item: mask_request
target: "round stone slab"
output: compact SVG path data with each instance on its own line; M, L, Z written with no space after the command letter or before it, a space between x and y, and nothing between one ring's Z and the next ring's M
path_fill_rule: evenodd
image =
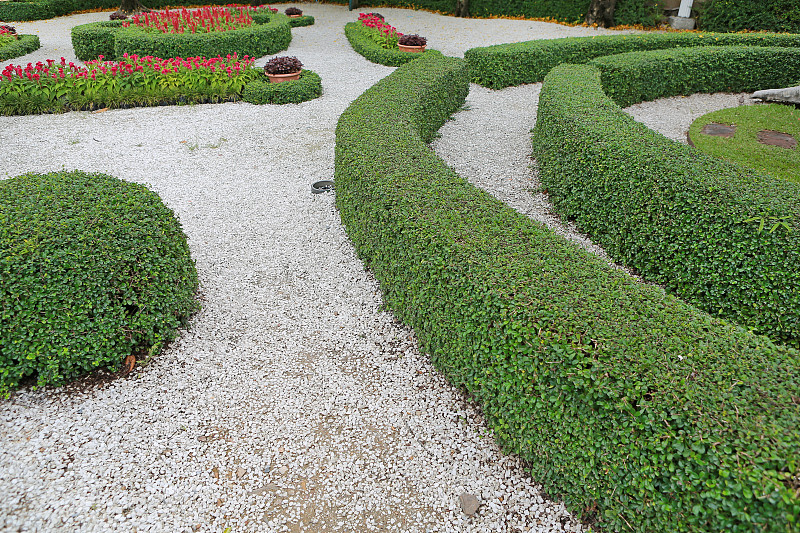
M735 125L727 125L719 123L712 122L707 124L701 129L700 133L707 135L727 138L731 138L735 133L736 129Z
M768 145L776 146L787 149L796 149L798 142L792 135L785 133L772 130L762 130L758 132L757 137L758 141L763 144Z

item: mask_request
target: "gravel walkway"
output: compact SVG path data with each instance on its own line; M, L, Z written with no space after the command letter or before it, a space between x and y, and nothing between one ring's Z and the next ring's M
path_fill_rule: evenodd
M257 106L242 103L134 109L46 116L0 117L2 175L77 169L102 172L147 185L160 194L183 223L201 280L203 309L169 349L130 377L86 391L65 390L23 391L0 403L0 524L2 531L232 531L409 531L580 531L580 527L559 504L546 501L517 458L502 456L477 411L438 375L417 348L413 333L382 311L379 287L355 256L335 211L332 195L310 195L310 182L333 176L334 129L339 115L353 99L393 69L374 65L352 52L343 34L343 25L357 17L341 6L304 4L302 9L317 18L316 26L296 29L290 51L323 77L324 97L301 105ZM471 46L512 41L599 33L595 30L524 21L463 20L408 10L380 9L402 32L427 34L431 46L458 57ZM69 27L106 18L108 14L85 14L32 23L14 23L20 33L39 33L44 48L14 63L70 56ZM482 502L477 514L468 518L459 508L460 493L476 494ZM528 149L521 148L515 163L527 167ZM522 104L528 122L536 106L532 101ZM459 137L469 139L475 132L463 130ZM476 98L496 94L474 90Z

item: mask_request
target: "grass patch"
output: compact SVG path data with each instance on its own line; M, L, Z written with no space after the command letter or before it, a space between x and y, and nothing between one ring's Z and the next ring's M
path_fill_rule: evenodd
M742 106L716 111L702 116L695 120L689 129L689 136L697 149L707 154L757 170L784 179L800 183L800 148L789 149L763 144L758 141L758 133L763 130L771 130L791 135L800 143L800 110L779 103L753 106ZM736 130L733 137L727 138L703 134L700 130L709 123L717 123L735 126Z

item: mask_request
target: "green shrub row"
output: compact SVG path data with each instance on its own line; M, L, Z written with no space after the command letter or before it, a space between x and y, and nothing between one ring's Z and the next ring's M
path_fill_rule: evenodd
M172 211L148 188L101 174L89 174L77 171L26 175L0 181L0 394L6 394L26 379L34 379L38 386L59 384L100 367L117 368L129 354L141 358L157 351L199 306L194 296L199 284L185 236Z
M373 63L389 66L399 66L431 53L438 54L438 52L431 49L427 49L421 53L402 52L398 49L384 49L371 38L366 28L360 22L352 22L345 25L345 33L354 51L355 51Z
M459 178L426 144L449 114L461 105L468 91L468 73L462 60L431 54L397 69L358 98L342 115L337 126L335 156L336 203L356 251L379 280L387 306L414 331L435 365L455 384L467 390L480 404L494 434L506 451L517 453L528 462L533 476L550 494L563 496L567 507L602 530L672 531L797 532L800 504L796 491L800 452L800 412L800 353L712 317L654 287L641 284ZM571 66L560 71L591 69Z
M528 18L545 18L572 23L579 23L584 21L590 1L586 0L469 0L469 16L477 17L500 16L522 16ZM663 13L654 0L617 0L615 11L615 24L638 24L653 25ZM361 0L360 5L363 9L369 6L407 7L418 9L424 9L449 14L455 13L457 0L378 0L373 2ZM331 3L348 5L348 0L331 0Z
M486 87L496 89L528 83L541 82L550 70L562 63L581 64L598 57L636 51L705 46L759 46L800 47L800 35L774 34L764 34L650 33L646 34L632 34L540 40L475 48L466 51L464 57L469 63L473 81Z
M540 178L558 212L575 221L617 261L635 269L643 278L666 286L667 290L704 310L798 347L800 341L800 185L758 173L702 154L689 147L667 139L630 118L604 91L604 85L624 106L644 98L719 91L750 91L763 86L782 85L800 74L800 49L730 47L633 53L600 58L585 66L561 65L547 76L540 98L533 143ZM771 228L775 217L785 221L792 229L758 230L762 220Z
M9 44L0 48L0 61L4 61L28 54L40 48L40 44L39 37L35 35L19 35L17 39Z
M117 9L120 5L120 0L43 0L21 1L12 0L0 2L0 20L7 21L41 20L69 14L74 12L95 9ZM167 0L147 0L145 3L148 8L155 9L185 5L196 5L197 1ZM203 0L203 5L228 5L230 0Z
M719 46L690 49L686 48L627 53L600 57L587 62L602 70L601 80L604 91L621 107L627 107L636 103L671 96L718 92L752 92L757 90L790 86L800 75L800 35L798 35L797 48L758 46Z
M255 104L276 104L299 103L313 99L322 95L322 85L320 75L310 70L304 68L298 80L276 83L271 83L267 80L250 82L245 86L242 96L242 100Z
M138 27L123 28L120 21L104 21L75 26L71 31L72 42L77 58L83 61L95 59L101 54L108 59L121 58L124 53L165 58L202 56L209 57L232 55L260 57L287 49L291 41L291 28L287 21L289 17L275 14L269 22L229 31L191 34L169 34L147 31Z
M723 32L731 32L747 30L800 33L800 4L795 0L761 0L757 2L750 0L707 0L702 3L694 3L698 13L697 22L701 28L708 31Z

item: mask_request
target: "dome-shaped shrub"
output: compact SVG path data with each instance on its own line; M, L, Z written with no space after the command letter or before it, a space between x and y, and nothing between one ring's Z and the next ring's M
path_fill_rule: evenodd
M198 281L185 236L172 211L164 205L159 196L143 186L100 174L89 174L78 171L23 175L0 182L0 395L19 385L21 379L35 377L37 385L58 384L101 366L115 368L128 356L154 353L199 306L195 298Z

